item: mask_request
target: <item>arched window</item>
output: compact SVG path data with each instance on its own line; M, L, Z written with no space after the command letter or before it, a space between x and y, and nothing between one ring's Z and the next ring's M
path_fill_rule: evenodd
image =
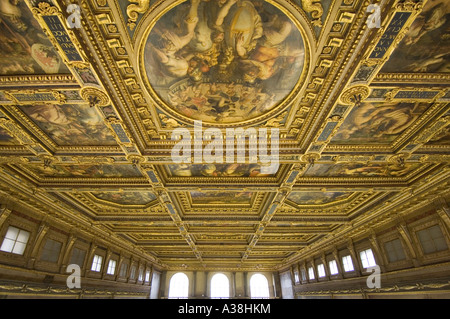
M230 295L229 290L229 281L226 275L220 273L214 275L211 280L211 298L229 298Z
M189 292L189 280L186 274L182 273L175 273L170 280L169 289L169 298L188 298Z
M268 281L266 277L264 275L260 274L255 274L251 277L250 282L250 290L251 298L268 298L270 297Z

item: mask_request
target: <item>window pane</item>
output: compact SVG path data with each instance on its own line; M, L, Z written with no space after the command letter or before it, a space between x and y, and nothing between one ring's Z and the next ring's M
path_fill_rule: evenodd
M16 242L16 243L12 252L16 254L22 255L24 252L26 246L25 244Z
M7 252L12 252L12 249L13 251L15 241L10 239L5 238L0 249L1 250Z
M22 243L27 243L29 236L29 232L21 230L20 230L18 235L17 240L18 241Z
M15 241L17 239L19 231L19 229L15 227L10 226L7 231L5 238L11 239Z

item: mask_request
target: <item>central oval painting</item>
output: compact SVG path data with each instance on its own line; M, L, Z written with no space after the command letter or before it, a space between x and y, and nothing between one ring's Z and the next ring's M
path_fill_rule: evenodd
M154 93L172 110L188 119L220 124L237 123L257 118L276 108L296 87L300 80L305 62L305 47L301 33L294 23L278 8L264 1L220 0L191 0L182 3L169 10L158 20L150 32L144 50L144 64L148 80Z

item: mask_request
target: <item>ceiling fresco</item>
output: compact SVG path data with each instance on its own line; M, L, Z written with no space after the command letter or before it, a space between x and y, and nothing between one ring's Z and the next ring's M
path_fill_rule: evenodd
M143 52L145 69L151 88L166 105L187 118L215 123L236 123L260 116L273 109L289 95L299 81L305 62L305 45L298 27L279 9L265 1L211 1L191 0L170 10L160 18L150 32Z
M51 218L62 218L73 229L89 229L90 236L115 240L139 249L164 269L218 270L283 269L310 254L311 248L344 240L349 231L363 232L400 216L418 201L408 201L413 194L423 204L448 195L450 137L449 46L450 2L443 0L388 0L376 2L381 7L380 28L369 25L368 0L148 0L136 1L90 0L70 1L80 7L79 28L68 23L67 0L0 0L0 201L14 199L46 215L46 205L53 206ZM206 155L213 145L225 145L233 128L232 143L244 136L242 157L208 159ZM194 151L178 162L172 150L185 143ZM196 121L201 121L204 140L200 141L201 158L196 151ZM277 160L277 170L267 171L267 159ZM267 142L267 155L261 148L262 141Z

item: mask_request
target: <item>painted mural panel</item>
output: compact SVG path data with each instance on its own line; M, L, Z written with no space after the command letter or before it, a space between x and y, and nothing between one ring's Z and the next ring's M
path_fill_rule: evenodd
M70 72L46 36L23 0L0 0L0 75L15 74L51 74L62 73L66 74Z
M434 72L446 73L450 71L450 39L449 35L450 25L450 2L447 0L429 0L425 5L423 11L416 19L403 39L382 68L381 72L409 72L413 73Z
M170 175L174 177L261 177L274 176L274 174L265 174L261 173L261 166L257 164L240 164L237 163L233 164L195 164L191 165L183 164L171 164L167 166Z
M99 114L96 109L84 104L67 104L63 105L47 104L27 106L19 106L20 109L42 130L57 144L61 146L71 145L76 146L89 146L116 145L117 143L113 135L105 125L103 119Z
M213 191L209 192L191 191L190 195L194 204L200 203L217 204L249 204L252 196L252 192L227 192Z
M437 145L450 145L450 126L447 126L435 135L429 140L428 144Z
M288 17L272 4L260 0L246 1L229 0L213 1L191 0L176 7L163 15L150 32L144 52L144 62L149 82L152 88L165 103L179 114L192 119L215 123L219 122L224 123L238 122L257 117L271 110L294 89L302 73L305 55L304 44L300 31Z
M142 177L142 175L138 169L132 165L124 164L122 165L50 165L46 167L42 165L23 165L28 169L39 176L47 178L53 177L58 178L131 178Z
M420 167L421 164L417 163L407 163L403 166L392 164L370 163L372 164L356 163L343 163L339 164L316 164L309 167L303 176L308 177L316 177L314 176L323 177L401 177Z
M14 137L11 136L7 131L0 127L0 145L12 145L17 144L17 142Z
M288 199L299 205L321 205L349 198L353 193L345 192L316 192L294 192L289 195Z
M417 119L426 109L430 105L427 103L394 103L390 104L384 103L374 103L366 102L357 107L354 107L341 126L336 134L331 141L332 143L345 144L358 144L362 143L379 144L387 144L393 141L397 137Z
M117 204L124 205L145 205L155 200L156 196L150 192L92 192L91 194L95 197L99 199Z

